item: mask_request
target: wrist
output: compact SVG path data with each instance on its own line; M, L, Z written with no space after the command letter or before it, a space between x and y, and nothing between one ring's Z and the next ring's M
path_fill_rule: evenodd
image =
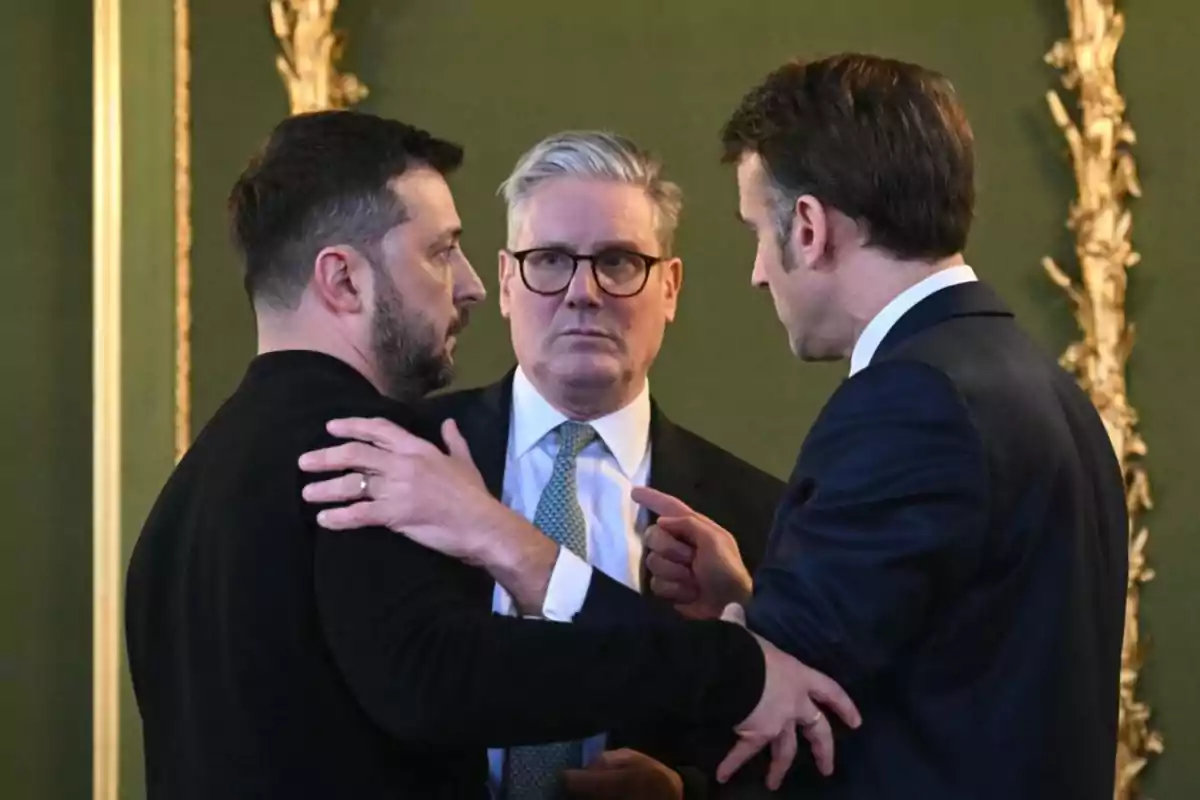
M550 580L559 552L559 546L523 518L505 508L506 514L490 527L478 554L478 565L485 569L512 597L518 608L524 613L540 616Z
M740 572L734 578L732 582L729 602L737 603L745 607L751 599L753 592L753 582L751 577L748 573Z

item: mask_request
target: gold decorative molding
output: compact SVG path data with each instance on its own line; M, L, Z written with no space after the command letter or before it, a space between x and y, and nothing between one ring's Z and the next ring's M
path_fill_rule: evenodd
M1127 270L1140 261L1131 243L1132 217L1125 200L1142 195L1130 149L1137 139L1125 116L1125 102L1117 86L1113 61L1125 30L1125 16L1116 10L1115 0L1067 0L1070 36L1056 43L1046 56L1047 62L1063 71L1063 87L1077 92L1080 121L1074 122L1055 90L1047 93L1049 108L1068 144L1079 195L1070 206L1068 225L1075 234L1080 280L1075 283L1050 257L1042 261L1049 276L1069 295L1084 338L1068 346L1060 361L1077 376L1099 411L1120 462L1125 481L1129 519L1129 563L1120 688L1118 740L1114 798L1132 800L1138 796L1138 778L1150 755L1163 752L1163 738L1149 727L1150 708L1137 698L1137 686L1144 656L1139 635L1140 584L1154 578L1144 556L1149 534L1139 517L1152 506L1147 475L1142 460L1148 448L1136 429L1138 417L1127 396L1126 369L1134 341L1134 326L1126 312Z
M176 462L182 458L191 443L191 397L190 384L191 362L191 258L192 234L191 211L190 50L189 35L190 21L188 0L174 0L174 169L175 257L175 452Z
M291 114L337 108L346 108L359 102L367 96L369 90L352 74L338 72L337 65L344 53L345 35L333 28L333 19L340 0L271 0L270 6L273 29L282 51L276 58L276 65L288 91Z
M117 800L119 781L120 682L121 634L120 604L122 551L121 544L121 402L122 251L121 228L122 186L121 0L93 0L93 434L92 438L93 528L93 800Z

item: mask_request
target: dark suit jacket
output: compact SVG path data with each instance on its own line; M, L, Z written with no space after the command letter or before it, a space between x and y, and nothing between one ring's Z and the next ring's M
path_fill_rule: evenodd
M651 466L648 485L680 499L735 534L748 569L754 570L763 555L776 508L785 488L784 482L670 420L652 397L650 425ZM430 397L424 410L436 421L454 417L471 448L472 455L492 495L499 498L502 492L509 433L514 370L489 386Z
M490 613L491 577L382 529L337 533L320 530L300 488L314 478L298 471L298 456L333 442L323 428L329 419L349 415L386 416L436 441L433 426L383 398L350 366L322 354L294 351L257 357L239 388L204 429L159 496L136 545L127 574L126 629L130 668L144 727L148 798L168 800L262 798L465 798L486 796L486 747L573 739L616 728L648 726L659 719L682 725L734 725L750 712L761 695L764 672L761 651L749 634L730 625L659 617L613 626L580 626L496 617ZM608 603L625 588L601 575L592 584L595 602Z
M883 342L871 366L844 382L816 420L798 457L748 612L750 626L790 653L840 682L858 703L865 723L838 743L836 775L827 781L796 770L790 787L798 797L859 798L1107 800L1112 795L1127 562L1127 522L1122 477L1099 415L1071 377L1025 335L998 297L980 282L937 292L904 315Z
M678 498L735 534L746 566L753 571L761 560L776 509L785 485L782 481L669 420L652 398L650 425L651 464L648 485ZM489 386L450 393L428 400L429 415L439 420L454 417L470 446L473 457L494 497L502 494L511 416L513 370L501 380ZM683 771L695 759L688 746L694 731L643 725L640 729L612 730L608 743L609 748L630 747L664 760ZM702 796L700 775L687 770L688 797ZM661 602L648 594L647 603ZM642 585L649 585L645 573Z

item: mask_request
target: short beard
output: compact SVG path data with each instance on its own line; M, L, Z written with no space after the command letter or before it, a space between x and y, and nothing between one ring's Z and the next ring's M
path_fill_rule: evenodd
M435 329L418 314L406 312L401 295L385 272L380 269L376 271L376 306L372 321L371 346L385 395L400 402L416 402L433 392L450 384L454 376L453 365L444 342L439 349Z

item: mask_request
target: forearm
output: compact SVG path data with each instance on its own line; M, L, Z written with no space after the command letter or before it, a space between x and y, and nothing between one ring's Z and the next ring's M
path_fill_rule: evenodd
M548 590L560 551L560 547L522 517L501 506L504 513L496 513L494 520L479 531L480 547L477 552L469 561L488 572L497 583L507 591L520 611L525 615L542 616Z
M760 647L747 632L727 623L665 620L640 625L580 626L494 616L486 599L472 595L479 587L479 574L391 533L361 533L323 537L317 555L317 587L322 626L335 660L359 703L379 724L401 739L443 745L498 746L579 738L601 731L658 720L731 727L749 714L761 695L765 669Z

